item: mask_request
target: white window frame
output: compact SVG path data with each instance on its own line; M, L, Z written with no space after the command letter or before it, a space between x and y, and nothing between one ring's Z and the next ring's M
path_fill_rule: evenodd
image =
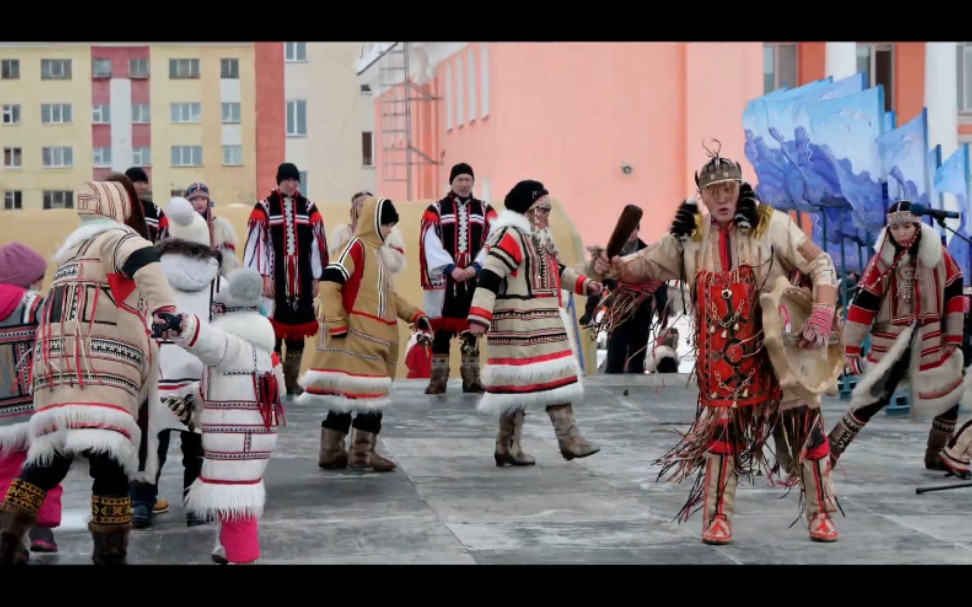
M172 102L170 105L170 119L173 124L195 124L201 122L201 102Z
M57 124L70 124L73 120L73 108L71 103L53 103L51 104L41 104L41 112L42 124L46 124L50 125Z
M143 104L132 104L132 124L151 124L151 106L148 102Z
M455 124L453 100L454 96L453 81L453 72L451 62L445 66L445 81L444 86L445 90L442 96L445 103L446 113L446 125L447 131L451 131Z
M41 59L41 80L72 80L72 60L59 58L57 59Z
M150 76L150 62L148 58L133 58L129 60L129 79L148 79Z
M0 60L0 79L7 80L20 80L20 59L4 59ZM6 67L7 76L2 76L3 68Z
M112 76L112 61L109 59L95 59L92 63L92 79L110 79Z
M468 120L471 122L476 120L477 116L477 103L476 86L477 82L476 71L475 54L473 48L469 48L467 56L468 110Z
M42 164L43 168L61 169L68 168L73 168L73 146L50 146L42 148Z
M965 117L967 121L972 119L972 42L957 42L958 98L958 112ZM966 96L967 88L969 94Z
M490 83L489 60L489 44L483 43L480 47L480 71L480 93L481 117L484 119L489 116L490 108Z
M456 123L457 127L462 127L465 122L465 99L464 76L464 63L459 56L455 62L456 88L456 95L455 99L456 107Z
M288 137L307 137L307 123L306 100L288 100L286 103L286 131ZM303 121L299 120L303 115Z
M299 187L300 192L306 197L308 197L309 192L307 184L308 184L308 171L299 171L300 182Z
M795 43L764 43L764 64L763 68L764 84L764 94L780 89L784 86L791 88L795 88L799 86L799 82L786 83L781 81L781 71L779 67L781 60L781 53L780 49L784 47L792 47L794 51L793 55L794 59L793 72L795 78L799 80L800 50L799 44ZM766 51L772 51L773 83L773 88L767 91L765 87L766 63Z
M111 168L112 164L111 146L104 146L102 147L93 147L93 168Z
M221 106L222 118L222 124L241 124L241 102L222 102Z
M222 162L223 166L243 166L243 145L222 145L222 153L223 157Z
M56 209L73 208L74 204L73 196L74 192L71 190L43 190L42 195L43 207L45 210L50 209Z
M23 200L23 190L6 190L4 193L4 210L22 210Z
M5 104L2 108L2 124L8 126L21 125L21 108L20 104Z
M859 56L861 50L866 48L868 56L868 66L867 73L868 81L864 83L866 87L872 88L878 85L876 81L876 51L885 51L890 52L891 60L890 72L891 74L891 80L890 85L884 87L885 106L884 111L893 111L896 109L894 104L895 94L895 75L897 59L896 54L896 48L894 43L885 43L878 42L874 43L857 43L857 55Z
M285 62L307 62L306 42L284 42Z
M146 146L144 147L133 147L132 153L133 151L132 160L133 166L144 168L148 168L151 167L151 147Z
M22 168L23 154L23 148L10 146L12 147L3 147L3 168L8 169L18 169ZM9 164L8 161L8 155L9 157Z
M201 145L175 145L171 147L171 166L176 168L193 167L198 167L203 165L203 151Z
M169 60L169 79L200 79L200 60L197 58L173 58Z
M92 107L92 124L110 124L111 120L110 111L110 104L94 104Z

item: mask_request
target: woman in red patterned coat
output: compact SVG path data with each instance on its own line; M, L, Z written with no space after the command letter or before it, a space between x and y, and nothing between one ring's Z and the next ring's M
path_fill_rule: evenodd
M871 260L860 282L858 292L849 309L844 331L847 369L852 372L865 371L853 392L849 410L829 434L831 459L835 462L868 421L889 403L900 383L907 380L911 387L911 408L913 416L934 416L925 454L925 467L934 470L946 470L939 456L955 429L962 390L963 354L961 350L967 299L963 297L963 273L942 242L936 231L912 213L910 201L898 201L891 206L887 216L888 226L878 239L877 254ZM862 360L861 344L869 331L872 339L871 352Z

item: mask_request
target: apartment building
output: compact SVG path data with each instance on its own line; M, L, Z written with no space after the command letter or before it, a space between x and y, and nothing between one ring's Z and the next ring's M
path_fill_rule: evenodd
M253 44L56 44L0 44L0 144L4 156L0 174L4 210L74 208L74 191L82 181L136 166L144 167L152 180L155 200L163 202L195 181L206 181L217 204L256 201L256 79Z

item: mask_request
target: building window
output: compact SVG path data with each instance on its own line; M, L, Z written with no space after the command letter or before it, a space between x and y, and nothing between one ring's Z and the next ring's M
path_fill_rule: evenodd
M4 194L4 210L17 210L22 209L22 191L16 190L7 190Z
M43 190L43 209L68 209L73 208L73 191L61 191Z
M481 84L480 82L481 105L481 114L482 118L486 118L489 114L490 108L490 89L489 66L489 46L483 43L480 48L481 55L480 60L481 64L480 68Z
M135 147L133 150L133 157L132 161L134 166L144 168L151 167L151 147Z
M42 165L46 168L69 168L73 166L73 148L70 146L58 146L56 147L46 147L42 148Z
M171 122L176 123L196 123L201 122L201 103L171 103L170 108Z
M360 92L363 94L372 94L372 90L370 85L368 84L364 84L360 85Z
M490 179L486 178L481 178L479 181L481 189L481 195L482 199L486 202L490 202L491 198L491 184Z
M110 79L112 75L112 64L110 59L97 59L93 61L92 70L92 77L95 79Z
M300 192L307 196L309 192L308 179L308 175L307 171L299 171L300 182L299 187Z
M19 104L12 104L10 105L4 105L2 109L2 124L7 125L18 125L21 121L21 110Z
M72 122L72 108L71 104L42 104L41 109L42 123L47 124L66 124Z
M4 59L0 61L0 78L7 80L15 80L20 78L20 63L18 59Z
M223 166L240 166L243 164L242 155L242 145L223 145Z
M110 104L95 104L93 108L92 120L93 124L110 124Z
M958 109L960 113L967 114L972 114L972 42L957 43L958 61L957 60L958 77Z
M169 59L169 67L170 79L200 79L200 66L199 59Z
M3 149L3 156L4 168L22 168L22 148L7 147Z
M468 117L470 121L475 120L477 115L476 102L476 84L477 80L476 75L475 54L471 47L467 56L468 62L467 66L468 98Z
M170 189L170 197L184 197L185 191L185 190L176 189L172 189L171 191Z
M362 132L362 142L363 166L368 167L374 166L373 132Z
M197 167L202 165L202 146L172 146L171 151L171 163L173 167Z
M452 65L447 63L445 70L445 90L442 96L446 109L446 124L447 130L451 130L454 126L453 89L453 80Z
M455 63L456 85L455 93L456 117L456 126L462 126L465 121L465 109L464 96L465 90L463 73L464 67L460 57Z
M222 102L222 124L239 124L241 121L241 104L238 102Z
M150 71L149 66L149 60L146 58L141 58L137 59L129 59L129 77L132 79L145 79L149 78Z
M223 58L221 61L221 79L239 79L239 59L233 58Z
M150 104L134 104L132 107L132 120L133 124L149 124L151 120Z
M93 166L96 168L111 168L111 147L95 147L93 150Z
M793 88L799 85L798 81L798 61L797 44L792 43L784 44L764 44L764 94L783 88Z
M42 80L72 80L72 60L68 59L41 59L41 76Z
M301 62L306 61L306 42L285 42L285 60L289 62Z
M307 135L306 108L306 100L292 100L287 102L287 135L293 137L302 137Z
M894 69L894 48L892 44L858 44L857 45L857 72L865 74L866 82L869 87L883 85L885 104L885 111L892 111L894 107L893 73Z

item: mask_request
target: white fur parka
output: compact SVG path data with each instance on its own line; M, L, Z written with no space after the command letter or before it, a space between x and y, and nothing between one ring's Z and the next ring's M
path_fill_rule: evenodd
M191 487L186 507L197 514L237 518L259 517L263 511L266 495L263 479L265 469L276 443L277 431L273 422L267 427L257 401L255 378L257 374L272 372L276 376L279 389L283 390L284 383L280 366L275 361L273 328L268 319L255 311L239 311L219 316L210 324L201 323L195 315L185 316L183 330L176 343L201 360L206 367L198 390L203 402L197 403L192 420L202 429L205 458L201 474Z

